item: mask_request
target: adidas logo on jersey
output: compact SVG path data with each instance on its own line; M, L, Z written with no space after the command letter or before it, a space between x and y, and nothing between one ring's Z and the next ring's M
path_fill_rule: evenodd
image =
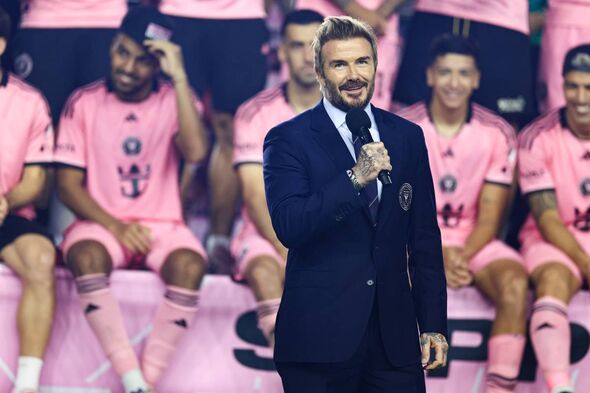
M188 324L186 320L184 319L180 319L178 320L174 320L173 323L180 327L185 328L185 329L188 328Z
M590 151L586 151L584 155L583 155L581 159L584 160L590 160Z
M132 112L126 116L125 121L130 122L136 122L138 120L136 115Z
M90 303L91 304L88 304L84 311L85 314L88 314L95 311L100 309L100 307L94 304Z

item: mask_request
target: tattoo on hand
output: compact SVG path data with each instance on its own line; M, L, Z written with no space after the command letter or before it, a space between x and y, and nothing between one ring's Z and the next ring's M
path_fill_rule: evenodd
M548 210L552 210L557 208L557 204L555 191L551 190L546 190L544 191L535 192L529 195L528 199L531 210L533 217L537 220L542 216L544 212Z
M361 173L363 177L367 177L371 174L373 161L372 157L368 156L368 155L365 150L361 150L360 156L359 160Z
M445 344L446 343L446 339L445 338L442 334L438 333L423 333L420 338L420 342L422 346L427 345L428 345L430 341L437 343Z

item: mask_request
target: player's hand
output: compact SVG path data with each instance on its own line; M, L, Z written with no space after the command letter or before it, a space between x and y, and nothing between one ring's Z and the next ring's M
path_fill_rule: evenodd
M424 333L420 335L421 354L422 352L421 361L422 367L427 370L430 370L446 366L447 362L448 347L449 347L445 337L439 333ZM434 360L430 361L432 349L434 349Z
M134 253L144 254L144 255L148 253L151 247L151 230L147 227L135 222L129 223L120 223L114 227L113 232L114 235L121 244L130 251Z
M352 170L358 182L364 187L372 181L376 179L381 170L391 171L392 167L390 162L390 158L386 149L382 142L373 142L362 146L357 160L357 164L352 168Z
M348 5L344 7L344 11L350 16L354 18L359 19L367 23L372 27L375 32L375 34L379 36L383 35L386 30L387 26L387 21L385 17L381 15L376 11L367 8L362 5L356 0L348 1Z
M183 82L187 80L187 78L184 66L181 47L167 40L145 40L144 43L150 53L158 58L160 65L162 71L173 80L174 83Z
M2 225L5 219L9 212L9 206L7 198L3 195L0 195L0 225Z
M464 256L461 248L455 247L445 247L443 250L443 256L445 268L445 273L447 281L447 285L451 288L461 288L470 285L473 279L472 275L468 267L468 261Z

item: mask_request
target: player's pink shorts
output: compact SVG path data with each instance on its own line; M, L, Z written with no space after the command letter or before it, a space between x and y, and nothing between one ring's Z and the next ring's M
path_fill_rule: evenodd
M524 241L521 251L524 259L526 268L530 275L535 269L547 263L560 263L570 270L578 280L582 281L583 277L577 265L563 252L553 245L541 239L534 238L529 241ZM577 240L587 253L590 253L590 235L584 237L576 236Z
M236 270L234 276L235 279L239 281L245 279L245 273L249 265L254 259L262 256L266 256L270 257L283 267L285 266L285 262L273 245L264 238L259 235L250 231L241 231L232 241L230 248L232 254L236 260Z
M518 252L501 241L496 239L490 242L480 250L477 254L473 256L469 262L469 269L474 275L493 262L500 260L511 260L524 265L523 259ZM452 241L446 242L443 241L443 247L463 247L465 242L456 242Z
M152 248L145 258L145 265L158 274L167 257L173 252L180 249L186 249L194 251L207 261L206 253L202 245L185 224L180 223L147 221L139 223L151 229L152 243ZM129 267L135 256L125 249L111 233L98 223L87 221L77 221L66 229L61 247L66 258L69 250L75 243L85 240L93 240L99 242L107 249L115 269Z

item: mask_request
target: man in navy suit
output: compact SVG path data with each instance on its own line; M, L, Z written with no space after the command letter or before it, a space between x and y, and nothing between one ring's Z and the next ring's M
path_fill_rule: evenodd
M264 141L264 171L266 195L273 226L280 241L289 249L284 292L276 326L275 362L286 393L400 393L425 392L423 369L433 369L446 364L446 285L432 181L423 134L418 126L370 105L377 64L376 38L369 26L349 17L328 17L319 28L314 43L316 72L324 99L314 108L272 129ZM344 119L350 109L364 109L371 122L370 132L375 142L363 145L355 140ZM381 170L390 171L392 184L383 186L376 178Z

